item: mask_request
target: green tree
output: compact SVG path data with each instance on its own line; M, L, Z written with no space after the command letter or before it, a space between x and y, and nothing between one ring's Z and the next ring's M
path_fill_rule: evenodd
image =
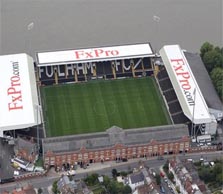
M168 178L172 181L173 181L174 177L173 173L171 172L167 174Z
M156 178L156 184L159 185L160 185L161 181L161 179L160 175L156 175L155 180Z
M208 42L206 42L201 46L200 51L200 55L203 60L203 58L205 53L209 51L213 50L214 46L213 48L213 45Z
M179 186L176 186L176 190L179 194L180 193L180 189Z
M219 95L221 99L223 99L222 95L223 97L223 68L217 67L218 68L214 68L210 75L212 80L217 92Z
M128 173L124 171L121 171L120 174L121 176L126 177L127 177Z
M111 181L110 184L109 184L107 189L110 193L111 194L118 194L119 190L118 192L118 188L117 185L115 181Z
M223 46L221 49L221 53L223 56Z
M202 180L204 180L205 184L206 183L214 181L215 177L214 179L214 175L213 172L209 169L205 167L202 167L200 171L199 170L199 175Z
M222 185L223 181L223 173L222 166L223 162L218 162L220 163L215 164L213 171L213 175L215 178L214 182L219 186Z
M90 186L91 186L95 185L99 183L98 178L98 174L94 173L92 174L86 177L88 178L85 179L85 183Z
M42 194L43 192L42 188L38 188L38 194Z
M221 49L221 48L217 46L217 47L214 48L216 51L222 54Z
M113 180L112 180L106 189L108 190L110 194L131 194L132 192L130 187L128 186L126 186L122 183L118 183L117 181Z
M216 67L220 67L222 66L223 58L222 54L216 50L212 50L207 52L206 52L203 57L204 58L202 58L206 68L209 73Z
M55 194L59 194L59 191L57 185L57 181L54 181L52 187L52 192Z
M169 170L169 161L167 160L163 167L163 170L167 173Z
M116 178L118 174L117 170L116 169L112 169L112 174L113 178Z
M122 190L122 193L125 194L131 194L132 192L131 187L129 185L125 185Z
M110 183L110 178L108 176L104 176L104 180L102 184L107 188Z

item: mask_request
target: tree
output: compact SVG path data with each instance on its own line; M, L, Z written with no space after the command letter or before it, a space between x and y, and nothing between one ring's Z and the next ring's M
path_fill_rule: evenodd
M214 48L216 51L222 54L221 49L221 48L217 46L217 47Z
M211 73L211 78L215 87L217 92L221 98L222 100L223 96L222 98L223 94L223 68L217 67L216 69L215 67Z
M110 184L109 184L107 189L110 193L111 194L118 194L119 190L118 192L118 188L117 185L115 181L111 181Z
M180 193L180 189L179 186L176 186L176 190L179 194Z
M129 185L125 185L122 190L122 193L125 194L131 194L132 192L132 190L130 186Z
M116 169L112 169L112 174L113 178L116 178L118 173Z
M85 179L85 183L90 186L96 185L99 181L98 180L98 174L94 173L92 174L86 177L88 178Z
M110 183L110 178L108 176L104 176L104 180L102 184L107 188Z
M126 177L127 177L128 173L124 171L121 171L120 174L121 176Z
M126 186L122 183L118 183L117 181L113 180L112 180L108 186L107 189L108 190L110 194L131 194L132 192L132 191L130 187L126 185Z
M172 181L173 181L174 177L173 173L171 172L167 174L168 178Z
M203 60L203 58L205 53L209 51L213 50L213 45L208 42L206 42L201 46L200 51L200 55Z
M206 52L203 57L204 58L202 58L206 68L209 73L216 67L221 67L223 62L223 57L221 53L216 50L212 50L207 52Z
M38 194L42 194L43 192L42 188L38 188Z
M211 78L217 92L222 101L223 99L223 83L222 85L223 80L222 76L223 66L223 46L222 48L218 47L214 47L213 45L208 42L205 42L201 47L200 51L200 55L209 74Z
M163 170L167 173L169 170L169 161L167 160L163 167Z
M159 185L160 185L161 181L161 179L160 175L156 175L155 180L156 178L156 184Z
M221 49L221 53L223 56L223 46Z
M52 192L55 194L59 194L59 191L57 185L57 181L54 181L52 187Z

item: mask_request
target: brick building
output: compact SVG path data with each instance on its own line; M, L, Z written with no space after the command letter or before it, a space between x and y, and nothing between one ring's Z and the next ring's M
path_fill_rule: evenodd
M42 140L44 164L46 168L50 166L60 167L64 164L74 164L75 162L84 164L89 163L100 162L112 160L117 161L125 159L156 156L166 154L175 154L183 152L187 152L190 148L190 140L187 126L180 124L178 125L170 125L164 126L124 130L118 127L114 126L104 132L97 133L76 135L60 137L46 138Z
M16 140L14 148L15 155L20 158L32 163L35 162L38 157L38 152L37 145L34 141L33 138L29 139L25 139L25 138L18 137Z

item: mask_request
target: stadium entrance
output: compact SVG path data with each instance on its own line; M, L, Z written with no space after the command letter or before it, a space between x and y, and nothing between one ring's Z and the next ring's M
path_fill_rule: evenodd
M151 44L136 44L134 45L130 45L85 49L71 50L51 52L41 52L37 53L37 77L39 80L41 85L49 85L70 82L76 82L92 80L97 79L116 79L126 77L134 77L151 75L153 71L151 60L151 57L155 56L150 45Z

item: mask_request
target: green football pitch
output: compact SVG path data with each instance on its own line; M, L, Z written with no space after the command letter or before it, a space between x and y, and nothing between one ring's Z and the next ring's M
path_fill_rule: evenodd
M75 134L98 132L104 131L112 126L118 126L124 129L151 126L164 125L169 123L169 118L164 104L156 86L153 78L147 77L146 78L110 80L92 81L86 83L72 84L67 84L41 87L41 94L44 113L46 132L48 137L55 136L59 136Z

